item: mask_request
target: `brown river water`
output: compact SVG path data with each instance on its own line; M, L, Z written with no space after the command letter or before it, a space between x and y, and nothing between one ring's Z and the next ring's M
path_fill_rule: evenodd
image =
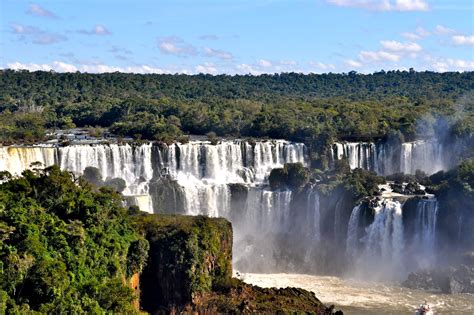
M431 305L435 314L474 314L474 294L442 294L405 288L395 284L385 284L374 282L366 282L329 276L319 276L299 274L265 274L241 273L238 277L247 283L264 287L299 287L314 292L319 299L328 306L333 304L347 314L414 314L417 307L425 301Z

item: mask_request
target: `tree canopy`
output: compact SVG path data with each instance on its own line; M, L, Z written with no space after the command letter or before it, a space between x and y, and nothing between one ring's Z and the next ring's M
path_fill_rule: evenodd
M120 136L170 141L184 134L206 134L213 131L219 136L271 137L300 141L328 138L363 140L383 138L391 131L398 130L409 140L421 136L429 136L435 133L441 117L451 125L456 124L455 132L461 134L472 133L473 110L472 91L474 87L474 72L456 73L446 73L403 71L383 71L367 75L354 72L339 74L307 74L287 73L259 76L243 75L184 75L107 73L103 74L36 72L5 70L0 72L0 141L13 141L19 139L29 141L40 140L48 128L65 128L73 126L93 126L110 127L112 131ZM32 114L36 119L32 123Z
M148 244L132 227L126 211L121 204L121 197L115 192L105 187L98 189L81 179L74 179L69 173L61 171L56 165L43 170L25 171L21 177L13 178L4 171L0 177L0 203L0 312L5 312L23 314L32 311L38 311L44 313L101 313L108 311L127 313L135 313L132 304L135 298L133 291L127 285L127 279L142 269L146 260Z

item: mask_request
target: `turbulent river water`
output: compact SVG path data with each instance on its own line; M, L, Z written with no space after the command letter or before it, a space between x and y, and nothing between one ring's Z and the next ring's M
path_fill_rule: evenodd
M343 310L345 314L414 314L417 307L425 301L431 305L435 314L474 314L474 295L468 294L452 294L448 295L404 288L396 284L384 284L376 282L366 282L329 276L319 276L299 274L288 274L284 273L272 274L241 273L237 275L245 282L263 287L299 287L314 292L318 298L327 305L333 304L339 309Z

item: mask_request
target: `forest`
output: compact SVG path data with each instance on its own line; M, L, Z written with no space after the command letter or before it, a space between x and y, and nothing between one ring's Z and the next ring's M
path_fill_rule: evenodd
M394 135L403 140L433 137L448 133L457 137L472 136L474 123L474 104L472 94L474 87L474 72L457 73L417 72L411 69L407 71L384 71L368 74L352 72L340 74L307 74L287 73L257 76L247 75L184 75L107 73L103 74L38 72L0 70L0 141L4 143L20 142L29 143L45 140L48 130L87 127L99 135L106 129L118 136L169 142L176 140L185 141L188 135L207 135L225 137L239 137L280 138L308 143L324 144L336 140L375 140Z

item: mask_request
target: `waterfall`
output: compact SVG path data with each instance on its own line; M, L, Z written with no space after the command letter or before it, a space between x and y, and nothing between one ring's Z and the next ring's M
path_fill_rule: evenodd
M44 167L50 166L56 163L56 152L54 147L45 146L37 147L0 147L0 171L7 171L14 175L20 175L25 170L30 168L32 163L39 162Z
M389 175L395 173L402 172L406 174L415 174L416 170L421 170L428 174L433 174L438 171L446 169L447 165L443 155L443 147L438 141L432 140L418 140L418 141L402 143L399 147L385 143L357 142L353 142L335 143L332 148L332 155L333 159L338 159L347 158L351 169L360 168L373 171L380 175Z
M316 243L319 243L321 239L321 232L320 223L321 219L320 200L318 191L312 189L308 192L307 201L307 223L309 226L308 231L310 235Z
M349 221L348 234L346 241L348 258L350 262L350 266L357 275L364 278L383 279L387 279L398 278L404 275L406 268L402 268L404 259L404 231L402 217L402 204L398 201L394 201L390 199L382 199L374 209L374 220L365 230L365 235L360 238L357 233L359 219L361 214L361 209L358 207L354 208ZM359 238L362 241L358 247Z
M421 170L429 174L435 173L441 170L445 169L445 165L442 154L442 145L435 141L416 141L414 142L403 143L401 147L401 152L400 171L406 174L414 174L417 170Z
M126 187L123 193L126 196L141 196L148 195L149 189L148 185L153 176L153 171L151 153L152 144L145 144L138 146L112 144L108 145L76 145L58 148L59 152L59 159L58 164L61 169L70 171L80 176L86 167L95 167L99 169L102 175L103 180L111 178L120 178L126 181ZM150 197L147 202L134 202L144 211L153 212L153 205Z
M389 200L384 200L380 205L375 208L375 215L374 222L367 228L367 237L365 241L365 250L369 257L380 257L383 262L389 262L397 264L400 260L401 254L404 247L403 234L402 207L401 202Z
M436 226L438 210L438 202L434 197L429 199L423 199L418 202L414 224L414 229L413 245L417 259L418 264L424 267L428 267L433 261L435 257Z
M250 189L246 205L245 216L239 217L234 223L234 234L235 238L234 245L236 247L234 259L238 268L262 272L274 269L279 263L278 253L281 251L281 242L285 234L290 233L293 227L289 224L291 215L290 210L290 205L292 198L292 192L287 190L281 191L271 191L254 187Z
M361 212L361 205L356 205L353 209L349 220L347 232L346 251L347 256L350 260L355 257L358 251L359 245L359 237L358 233L359 223Z
M54 147L45 145L30 147L0 147L0 171L5 170L18 175L34 162L40 162L45 166L56 164L62 169L70 171L78 175L82 174L86 167L95 167L102 173L102 180L121 178L127 183L123 193L130 204L139 205L144 211L153 212L152 197L145 202L144 200L150 193L150 184L156 176L166 174L184 188L184 203L186 213L194 215L202 214L210 216L229 216L230 208L230 193L227 184L238 183L253 187L265 185L270 172L274 168L283 167L285 163L299 162L308 165L306 147L302 144L280 140L258 141L252 144L241 140L229 140L213 145L207 141L192 141L185 144L175 143L166 147L156 146L150 143L138 145L122 144L77 144L64 147Z
M373 222L364 227L368 213L359 205L354 207L349 217L347 204L343 198L331 199L320 193L316 185L294 194L288 190L272 191L268 189L268 176L273 168L283 167L285 163L302 163L305 167L309 164L306 147L302 144L279 140L249 142L241 140L225 140L214 145L207 141L193 141L184 144L175 143L168 146L149 143L137 145L127 144L77 144L64 147L39 146L27 147L0 147L0 171L7 170L17 175L37 161L46 166L57 164L62 169L81 175L86 167L98 167L104 181L113 178L121 178L127 183L123 194L128 205L138 205L142 211L153 212L179 213L227 218L233 223L235 237L235 263L245 269L259 268L263 271L279 267L285 259L294 259L295 264L329 264L332 246L345 247L346 256L352 265L366 274L381 275L388 270L409 270L413 264L424 266L434 258L436 242L436 229L438 206L436 199L422 199L407 217L414 223L404 229L402 217L402 204L384 195L373 210ZM334 158L348 157L351 166L372 169L382 172L389 169L402 168L413 172L429 160L441 160L440 146L420 142L416 143L404 143L396 159L391 158L392 151L386 147L368 143L335 143L332 152ZM331 207L324 207L329 200Z
M248 142L238 140L222 141L217 144L213 145L206 141L194 141L184 144L174 144L170 146L167 157L169 173L184 189L186 213L192 215L203 214L211 216L220 216L229 217L230 207L230 192L226 184L236 183L254 186L265 184L271 169L279 167L283 167L285 163L299 162L307 165L305 149L304 144L292 143L282 140L260 141L251 146Z

